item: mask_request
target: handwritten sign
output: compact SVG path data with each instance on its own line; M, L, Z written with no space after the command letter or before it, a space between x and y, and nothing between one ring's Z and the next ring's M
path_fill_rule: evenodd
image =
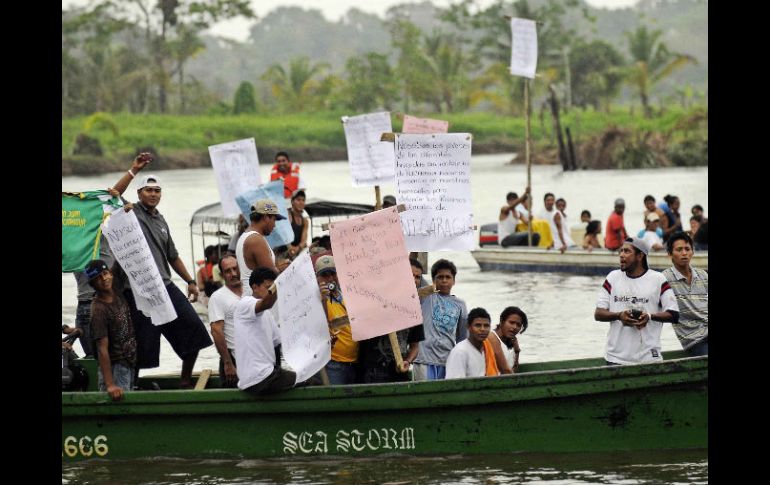
M353 339L358 341L386 334L422 323L421 309L412 274L397 207L391 207L344 221L333 222L330 226L330 234L336 269L350 321Z
M289 267L276 278L278 311L280 318L280 334L284 358L297 375L296 382L303 382L322 369L331 358L330 338L326 317L322 306L320 292L309 253L305 252L296 258Z
M372 186L393 183L394 173L394 165L393 144L380 141L382 133L392 132L392 124L389 112L379 112L350 117L343 117L343 121L352 181L352 186Z
M401 134L396 135L396 196L398 201L406 205L407 211L400 214L407 246L410 251L471 250L476 246L472 227L472 211L470 182L471 136L465 133L427 135Z
M150 318L154 325L161 325L177 319L177 315L157 266L138 221L133 211L116 210L102 226L103 233L115 258L128 276L130 284L136 303L137 309Z
M536 27L535 21L526 19L511 18L512 45L510 71L512 75L522 76L532 79L534 78L537 64L538 46Z
M448 133L449 121L426 118L420 118L404 114L402 133L417 134Z
M230 217L237 216L240 212L235 199L237 195L260 185L261 181L257 152L254 138L250 138L208 147L213 168L217 178L219 192L224 215Z
M266 239L271 248L287 245L294 240L294 233L288 218L288 213L286 200L283 196L284 192L284 185L282 180L277 180L262 185L255 189L253 188L237 195L235 199L240 211L249 222L250 218L250 208L253 203L260 199L269 199L276 203L280 214L288 219L277 221L274 229Z

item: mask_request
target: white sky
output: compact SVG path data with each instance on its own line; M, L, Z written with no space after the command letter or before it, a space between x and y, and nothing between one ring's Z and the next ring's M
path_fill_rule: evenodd
M378 0L374 2L363 2L359 0L251 0L252 8L258 18L262 18L277 7L284 6L298 6L307 9L320 9L329 21L337 21L352 7L384 17L385 12L393 5L408 3L419 3L420 0ZM210 30L213 34L241 41L246 41L253 20L235 19L217 24ZM635 4L639 0L585 0L589 5L599 8L624 8ZM62 0L62 8L67 8L74 5L81 6L88 4L90 0ZM434 5L444 7L450 5L455 0L431 0ZM491 4L494 0L480 0L479 3L483 6Z

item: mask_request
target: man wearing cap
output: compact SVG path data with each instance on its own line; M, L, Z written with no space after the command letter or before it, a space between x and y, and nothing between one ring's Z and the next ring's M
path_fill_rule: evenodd
M287 152L281 151L276 154L275 159L276 163L271 167L270 177L270 181L283 180L284 186L284 198L289 199L296 190L306 188L304 181L300 174L300 164L295 162L291 162Z
M625 210L625 203L623 198L616 198L614 205L614 211L609 217L606 225L605 238L605 247L610 250L618 250L622 246L623 242L628 236L625 228L623 215Z
M646 228L642 238L647 244L650 249L654 251L663 250L664 248L662 238L657 233L658 228L659 226L660 218L657 213L651 212L646 216L645 221Z
M259 199L250 208L250 224L240 237L236 245L236 257L241 277L243 296L251 295L251 288L249 284L249 279L252 271L259 266L269 268L278 273L275 263L275 255L265 237L271 234L275 227L276 221L285 219L285 217L279 214L278 207L276 203L269 199Z
M190 275L177 251L166 220L156 207L160 203L162 186L158 177L154 175L148 175L140 178L137 193L139 200L135 205L134 211L178 318L162 325L155 326L150 319L137 309L133 293L128 285L124 293L131 309L131 315L135 329L138 347L137 365L138 369L159 367L160 335L164 336L182 361L182 369L180 377L180 388L192 388L192 371L200 350L213 344L204 325L190 303L197 300L199 292L195 279ZM171 280L170 266L187 284L187 297Z
M117 289L118 281L103 260L93 260L86 266L84 273L95 293L91 306L91 314L90 323L99 361L98 382L99 390L107 392L113 401L122 400L123 392L132 390L134 384L137 353L137 343L128 304Z
M678 323L679 309L674 293L665 277L662 273L649 269L647 262L649 248L645 242L638 238L626 238L620 249L620 269L612 271L607 277L600 290L594 315L595 321L610 322L606 348L605 359L608 365L639 363L662 360L660 338L663 322Z
M395 196L391 195L387 195L383 198L382 209L386 208L396 206L397 202Z
M325 367L330 384L353 384L356 379L356 372L355 365L358 361L359 343L353 340L346 308L340 288L333 256L325 255L318 258L315 263L317 279L321 291L322 301L329 326L331 337L331 359Z

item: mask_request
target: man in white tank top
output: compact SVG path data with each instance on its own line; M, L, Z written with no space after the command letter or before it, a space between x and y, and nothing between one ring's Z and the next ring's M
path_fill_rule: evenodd
M555 203L555 212L553 216L552 222L560 232L554 234L554 245L563 253L568 248L576 245L570 234L570 226L569 221L565 212L566 206L566 200L560 197Z
M258 267L267 267L278 273L275 263L275 256L266 238L275 228L276 221L286 219L278 212L278 206L271 199L260 199L251 206L250 217L250 224L238 240L236 247L236 257L241 277L243 296L250 296L252 291L249 285L249 278L253 270Z

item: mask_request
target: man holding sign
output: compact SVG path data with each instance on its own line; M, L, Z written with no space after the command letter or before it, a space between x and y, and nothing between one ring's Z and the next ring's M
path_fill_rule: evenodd
M203 323L192 306L189 297L196 302L199 292L195 279L191 277L178 253L170 233L170 229L164 217L157 209L161 199L161 184L159 178L153 175L147 175L141 179L137 191L139 200L134 206L134 211L177 316L176 320L160 325L154 325L150 318L138 310L132 289L126 288L125 295L131 309L131 315L135 327L138 346L137 369L159 367L160 337L162 333L183 362L180 380L180 388L192 388L192 371L200 350L213 344ZM187 298L172 281L169 266L187 283Z

